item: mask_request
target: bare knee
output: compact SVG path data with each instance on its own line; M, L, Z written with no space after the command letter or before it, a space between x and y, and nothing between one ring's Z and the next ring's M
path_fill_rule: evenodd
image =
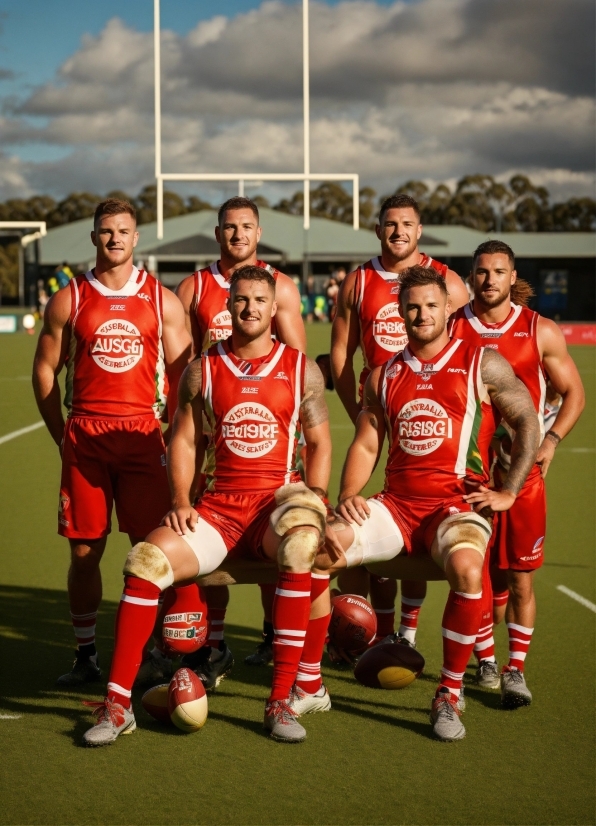
M450 585L452 589L460 592L474 594L478 593L482 591L482 576L483 560L480 554L475 549L469 548L462 548L450 554L445 567L445 572Z
M105 538L97 541L77 542L71 542L71 567L78 572L89 572L98 568L105 548L106 542Z
M533 592L533 572L510 571L508 578L508 586L510 594L510 598L518 602L523 602L532 598Z

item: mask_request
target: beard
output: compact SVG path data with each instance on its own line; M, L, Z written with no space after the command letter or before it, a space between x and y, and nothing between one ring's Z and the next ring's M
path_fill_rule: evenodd
M493 308L499 306L503 303L510 300L510 289L503 292L494 292L488 293L481 290L473 296L483 305L488 308Z

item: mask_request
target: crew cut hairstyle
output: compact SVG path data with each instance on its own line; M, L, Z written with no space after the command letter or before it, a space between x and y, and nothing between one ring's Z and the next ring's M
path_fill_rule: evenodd
M384 200L380 208L379 217L379 224L382 224L384 214L387 210L391 209L412 208L420 220L420 208L416 200L411 196L404 194L398 194L389 197Z
M99 219L106 215L108 216L126 213L130 215L136 221L137 219L135 207L129 202L125 200L112 198L113 199L107 199L97 205L94 215L94 226L97 226Z
M401 273L399 281L400 285L400 301L402 300L402 296L413 287L422 286L433 285L437 286L446 297L448 297L448 292L445 278L443 277L431 267L425 267L416 265L405 270Z
M243 209L250 209L255 216L258 224L259 222L259 211L256 203L247 197L235 196L224 202L220 207L218 211L218 225L221 226L226 212L230 210Z
M473 257L473 268L475 269L477 259L484 254L503 254L507 256L512 267L515 268L515 256L513 251L509 245L502 241L496 239L492 239L479 245L475 251ZM517 305L528 306L531 300L535 295L534 287L526 280L518 277L515 282L511 287L510 296L511 301ZM473 288L472 274L469 280Z
M230 291L231 293L238 281L242 280L266 282L275 294L276 282L274 277L267 269L254 265L246 265L235 270L230 279Z

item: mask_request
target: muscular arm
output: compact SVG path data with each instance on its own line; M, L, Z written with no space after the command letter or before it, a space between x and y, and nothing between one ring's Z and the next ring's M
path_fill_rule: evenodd
M163 344L166 370L169 382L168 406L169 422L173 420L176 405L178 385L183 371L188 363L191 353L191 340L185 324L184 311L180 301L171 291L164 288L162 292L163 300L163 321L162 340Z
M452 313L469 302L469 295L464 282L455 271L448 269L446 276L446 284L449 295Z
M276 290L277 311L275 321L279 340L292 347L306 354L306 334L301 313L301 303L300 294L294 282L286 275L280 273L277 279Z
M202 341L195 314L192 310L194 295L194 277L192 275L182 280L175 291L184 309L185 324L187 331L192 338L193 346L193 357L201 353Z
M337 304L337 309L332 328L332 338L330 358L331 362L331 370L335 388L351 420L355 423L360 412L360 406L356 398L357 386L353 363L355 353L359 343L359 323L358 316L354 303L354 294L356 279L356 273L350 273L344 280L339 290Z
M543 364L553 387L562 397L562 404L550 431L546 435L538 451L537 462L541 465L543 478L545 476L559 440L564 438L576 424L585 406L585 394L580 375L574 362L568 352L564 337L558 326L553 321L541 317L538 322L537 341Z
M306 465L306 485L324 499L327 495L330 474L332 449L329 425L329 417L325 397L324 379L318 367L314 361L307 359L305 374L305 391L300 410L300 418L304 431L307 452Z
M68 351L70 336L69 321L71 306L71 298L70 289L63 289L54 295L47 304L44 316L44 323L40 334L34 359L32 380L36 402L41 415L54 441L60 448L64 430L64 420L60 395L60 389L57 378L63 367Z

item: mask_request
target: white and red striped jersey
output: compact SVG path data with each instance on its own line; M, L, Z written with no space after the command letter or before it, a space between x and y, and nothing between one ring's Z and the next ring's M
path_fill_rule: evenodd
M229 283L219 271L218 263L214 262L210 266L198 271L193 274L194 284L194 290L191 308L197 323L199 340L193 342L195 352L198 353L207 349L217 342L227 339L231 334L231 316L227 304L229 296ZM259 259L255 265L265 269L277 280L279 271ZM275 333L275 318L272 322L272 332Z
M390 357L404 348L407 342L407 337L403 320L400 314L398 302L400 288L399 274L384 271L380 257L376 257L358 268L354 299L360 327L360 343L366 368L370 370L385 363ZM431 267L445 278L449 267L421 252L420 266Z
M381 403L384 409L389 438L389 452L385 480L385 491L406 497L448 498L487 482L489 477L489 446L500 417L492 403L481 377L481 361L483 349L453 338L432 362L422 362L406 348L385 364L381 372L379 390Z
M207 487L208 491L233 493L256 491L273 491L282 485L300 480L296 467L296 452L300 428L300 406L304 392L305 357L301 352L275 341L271 352L263 359L247 361L239 359L231 352L227 342L219 342L202 355L202 394L205 412L211 432L207 461Z
M134 266L131 277L120 290L112 290L102 284L91 271L73 278L67 288L71 290L70 347L67 363L66 392L65 401L70 416L103 418L160 417L166 401L164 386L165 374L162 334L163 313L161 284L152 276Z

